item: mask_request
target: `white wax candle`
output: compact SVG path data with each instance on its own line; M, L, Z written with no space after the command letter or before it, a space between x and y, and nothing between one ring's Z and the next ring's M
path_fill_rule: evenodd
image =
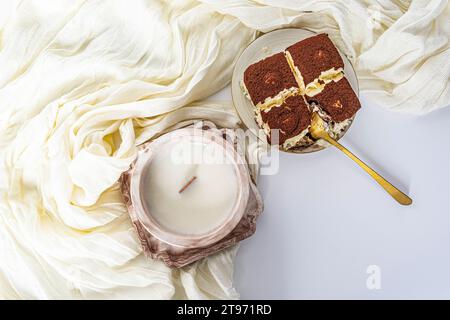
M179 139L177 140L170 140L158 147L144 171L143 181L145 193L141 195L147 212L164 228L177 234L192 235L205 234L221 226L230 215L236 203L238 195L238 180L235 166L223 160L227 158L226 151L218 144L206 141L194 141L187 139ZM180 191L194 176L195 180L180 193Z

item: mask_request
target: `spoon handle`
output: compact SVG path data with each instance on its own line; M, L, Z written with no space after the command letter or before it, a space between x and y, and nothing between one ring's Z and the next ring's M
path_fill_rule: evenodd
M389 182L379 174L376 172L351 152L339 143L330 137L330 136L326 135L321 137L344 153L361 167L374 179L398 202L403 205L408 205L412 204L412 199L398 189Z

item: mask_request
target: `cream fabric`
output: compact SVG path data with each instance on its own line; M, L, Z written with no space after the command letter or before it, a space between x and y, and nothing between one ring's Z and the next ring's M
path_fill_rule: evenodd
M319 32L328 32L339 47L352 57L367 97L392 110L421 113L445 106L449 101L449 7L446 1L339 1L267 1L258 3L246 1L220 1L84 0L7 0L0 3L0 298L238 298L232 283L234 248L181 270L170 270L161 263L144 259L115 182L135 157L137 145L159 133L198 118L210 119L223 126L235 127L239 121L229 103L196 102L224 87L230 80L235 58L255 38L256 30L267 31L284 26L303 26Z
M237 298L232 285L232 264L235 248L179 271L169 269L159 262L145 259L123 204L116 182L122 171L126 170L136 154L136 145L182 121L199 118L210 119L223 126L234 127L238 121L230 103L190 103L208 96L226 85L231 76L234 61L241 51L254 37L254 31L247 29L236 19L216 13L205 5L183 1L167 7L162 1L44 1L1 1L0 96L1 117L0 128L1 164L0 197L0 298Z

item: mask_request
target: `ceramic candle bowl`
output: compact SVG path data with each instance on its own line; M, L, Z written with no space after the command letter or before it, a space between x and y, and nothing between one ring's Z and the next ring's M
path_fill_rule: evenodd
M189 248L206 247L221 240L235 228L244 215L249 196L249 187L250 183L245 162L235 150L232 144L222 138L219 130L201 130L193 128L186 128L177 130L162 136L152 142L149 148L141 150L131 173L130 186L130 194L136 215L146 230L153 236L165 243L182 248ZM226 156L227 162L233 169L236 179L236 196L233 203L229 205L231 209L221 221L211 229L203 233L187 233L182 230L183 223L177 220L178 230L171 229L158 222L155 215L147 204L146 197L154 196L155 190L148 190L145 177L153 174L150 164L167 143L175 143L186 144L193 143L209 145L214 144L216 148L221 148ZM189 218L189 209L185 210L186 218ZM221 184L221 181L210 181L207 182ZM205 192L204 197L212 196Z

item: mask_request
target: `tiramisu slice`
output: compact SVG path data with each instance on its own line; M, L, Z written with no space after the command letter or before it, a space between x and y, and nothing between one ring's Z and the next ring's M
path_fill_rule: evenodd
M337 134L348 126L352 120L353 117L360 108L361 107L360 102L353 90L347 79L344 76L341 80L327 84L321 92L312 96L304 96L307 100L322 117L325 120L330 124L330 131Z
M249 66L244 73L243 82L242 84L244 93L253 103L256 108L262 110L269 108L276 104L280 105L285 98L298 93L298 86L295 78L287 62L283 53L278 53Z
M294 44L286 49L285 54L291 68L297 81L302 94L313 94L318 93L323 90L325 84L341 79L343 76L344 63L337 49L326 34L319 34L319 35L308 38Z
M279 145L285 150L304 145L308 145L311 144L311 140L306 136L311 120L311 113L307 104L302 96L290 96L281 105L273 106L272 108L261 111L257 109L257 121L268 137L269 143ZM273 130L278 130L278 141L271 141L273 135Z

